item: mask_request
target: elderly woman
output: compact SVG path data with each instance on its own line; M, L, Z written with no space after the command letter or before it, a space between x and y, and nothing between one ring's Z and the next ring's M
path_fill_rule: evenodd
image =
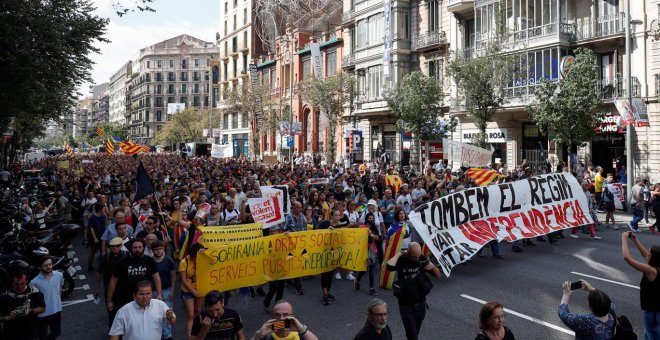
M575 340L589 339L608 340L612 339L614 327L615 319L612 314L614 311L614 306L608 295L601 291L593 288L586 280L580 280L580 287L571 287L570 281L565 281L562 286L563 290L563 294L558 311L559 317L565 325L575 332ZM584 290L588 292L588 303L591 313L581 314L574 314L569 311L568 303L573 292L572 288L579 290Z
M484 304L479 313L479 323L480 333L475 338L475 340L516 340L511 330L504 325L506 317L502 304L498 302L492 301Z

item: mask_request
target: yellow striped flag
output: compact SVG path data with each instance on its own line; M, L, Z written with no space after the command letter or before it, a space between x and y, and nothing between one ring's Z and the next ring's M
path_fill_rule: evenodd
M112 142L110 138L108 138L105 144L106 150L106 154L108 155L112 155L114 152L114 147Z
M406 225L402 225L400 229L390 237L386 244L386 248L382 265L381 265L379 281L381 288L392 289L393 284L394 280L395 272L391 272L386 269L387 261L393 257L396 254L401 251L405 234Z
M100 137L102 137L104 133L104 131L102 127L97 127L96 130L97 135Z
M486 186L490 184L494 180L497 178L506 177L495 170L475 168L469 168L465 174L469 177L476 183L481 186Z
M66 152L70 157L74 157L74 152L72 148L71 148L67 142L64 142L64 147Z
M132 155L136 154L141 151L142 151L142 147L141 145L130 142L120 142L118 143L124 154L128 155Z

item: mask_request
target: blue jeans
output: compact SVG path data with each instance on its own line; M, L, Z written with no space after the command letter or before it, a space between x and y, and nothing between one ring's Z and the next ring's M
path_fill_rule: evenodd
M656 340L660 339L660 312L643 311L644 331L644 340Z
M170 299L170 295L172 288L171 286L170 288L164 289L162 290L163 302L164 302L170 307L168 308L173 308L173 302L171 298ZM171 338L172 336L172 329L170 324L164 323L162 331L162 338L164 339ZM157 292L154 291L152 297L153 299L157 299Z
M486 244L489 245L493 256L496 257L500 255L499 245L498 240L492 240ZM481 254L483 250L483 248L478 251L478 254ZM515 243L517 241L514 241L514 245Z
M632 204L633 212L633 218L630 224L633 228L634 229L638 229L638 224L644 217L644 213L641 204Z

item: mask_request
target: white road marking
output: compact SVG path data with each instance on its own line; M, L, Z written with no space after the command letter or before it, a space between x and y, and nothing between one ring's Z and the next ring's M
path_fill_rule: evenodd
M575 334L573 331L535 318L506 308L503 310L508 314L514 315L519 317L533 322L549 328L574 336ZM468 299L481 304L485 304L486 301L464 294L459 295L464 298Z
M75 256L72 260L72 262L76 263L77 262L80 260L76 257Z
M82 270L82 267L80 266L75 266L75 269L78 271Z
M82 274L81 274L76 277L80 280L85 280L86 278L86 276Z
M635 289L640 289L639 286L634 285L617 281L612 280L598 277L582 273L576 272L569 272L572 274L585 277L591 278L602 281L616 284L628 287Z
M94 300L94 298L93 294L88 294L86 298L87 299L83 299L68 301L63 301L62 303L62 307L65 307L77 304L89 302Z
M76 287L73 289L78 289L89 290L90 288L88 284L84 284L84 285L80 287Z
M76 251L69 251L66 253L68 258L69 256L70 258L74 256L75 252Z
M588 249L585 249L576 254L571 255L580 260L587 266L596 272L603 273L609 273L613 277L625 277L626 273L612 266L601 263L596 261L592 259L592 254L597 248L592 248Z

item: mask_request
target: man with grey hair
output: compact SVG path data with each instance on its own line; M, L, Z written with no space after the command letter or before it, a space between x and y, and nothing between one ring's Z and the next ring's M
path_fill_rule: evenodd
M353 340L392 340L392 333L387 323L388 315L388 306L383 300L375 298L370 301L367 307L367 319L364 325L356 335Z

